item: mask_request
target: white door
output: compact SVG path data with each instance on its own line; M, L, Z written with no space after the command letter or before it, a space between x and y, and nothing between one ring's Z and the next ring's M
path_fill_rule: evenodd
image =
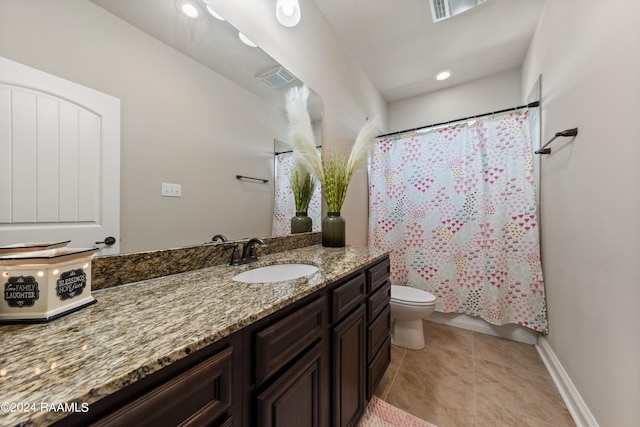
M120 100L94 90L0 57L0 246L20 242L48 242L70 240L69 247L82 248L101 247L99 254L119 253L120 181ZM103 243L107 237L114 237L116 242L110 246Z

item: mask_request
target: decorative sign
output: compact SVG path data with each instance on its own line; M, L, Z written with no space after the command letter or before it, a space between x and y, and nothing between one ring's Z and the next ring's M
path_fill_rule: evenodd
M59 296L61 300L70 299L82 293L87 283L86 273L80 268L65 272L62 273L57 281L56 290L57 295Z
M39 298L39 292L38 283L34 276L13 276L15 277L10 277L5 285L4 298L10 307L22 307L33 306Z

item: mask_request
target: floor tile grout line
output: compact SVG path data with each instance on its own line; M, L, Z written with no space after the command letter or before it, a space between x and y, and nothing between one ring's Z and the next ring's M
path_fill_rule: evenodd
M402 357L399 363L395 373L392 378L390 382L389 386L385 395L382 399L386 401L386 400L393 386L393 384L399 372L403 362L406 355L407 350L405 348L403 351Z
M524 371L529 374L534 375L540 377L547 378L548 371L545 369L544 373L539 373L527 368L522 366L504 362L505 361L498 361L494 359L490 359L481 357L475 355L475 347L473 347L474 357L476 357L481 361L493 363L498 365L512 369ZM484 337L485 339L489 338L490 339L507 340L506 338L496 337L480 333L474 331L473 336L474 338L479 335ZM524 345L530 345L525 343L514 342L514 343Z

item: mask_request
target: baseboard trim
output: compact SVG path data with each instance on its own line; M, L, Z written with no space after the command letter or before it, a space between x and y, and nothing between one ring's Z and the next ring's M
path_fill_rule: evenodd
M472 317L467 315L455 313L446 313L434 312L425 319L434 322L469 330L476 332L499 337L531 345L535 345L537 341L539 333L528 328L513 324L499 326L493 325L478 317Z
M573 383L549 344L545 337L540 336L536 348L548 371L567 407L577 427L599 427L599 425L588 408L577 389Z

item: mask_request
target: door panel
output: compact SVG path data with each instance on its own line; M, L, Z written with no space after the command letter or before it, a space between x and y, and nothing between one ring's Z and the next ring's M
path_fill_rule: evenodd
M60 107L60 122L59 161L60 167L59 198L60 204L59 209L60 215L59 222L77 222L78 218L77 211L78 211L79 161L78 114L77 110L63 103Z
M6 223L11 220L11 205L12 169L11 164L12 160L11 151L11 136L12 132L11 125L11 91L7 88L0 85L0 224Z
M12 133L11 156L13 160L12 174L9 178L13 184L11 196L11 223L28 223L35 222L36 214L35 196L36 192L36 173L33 160L36 155L36 98L31 94L15 90L10 92L12 108L10 113L12 118L10 125Z
M37 103L37 115L39 118L36 125L38 138L40 141L37 148L37 156L36 161L39 169L37 179L36 188L38 188L36 204L37 209L36 218L38 223L47 222L58 222L58 182L59 167L58 162L52 160L58 158L58 146L59 124L57 119L58 103L54 100L42 96Z
M0 57L0 245L23 242L71 240L70 247L101 247L103 254L119 252L120 180L120 101L116 98ZM116 244L110 247L94 244L108 236L116 236Z

